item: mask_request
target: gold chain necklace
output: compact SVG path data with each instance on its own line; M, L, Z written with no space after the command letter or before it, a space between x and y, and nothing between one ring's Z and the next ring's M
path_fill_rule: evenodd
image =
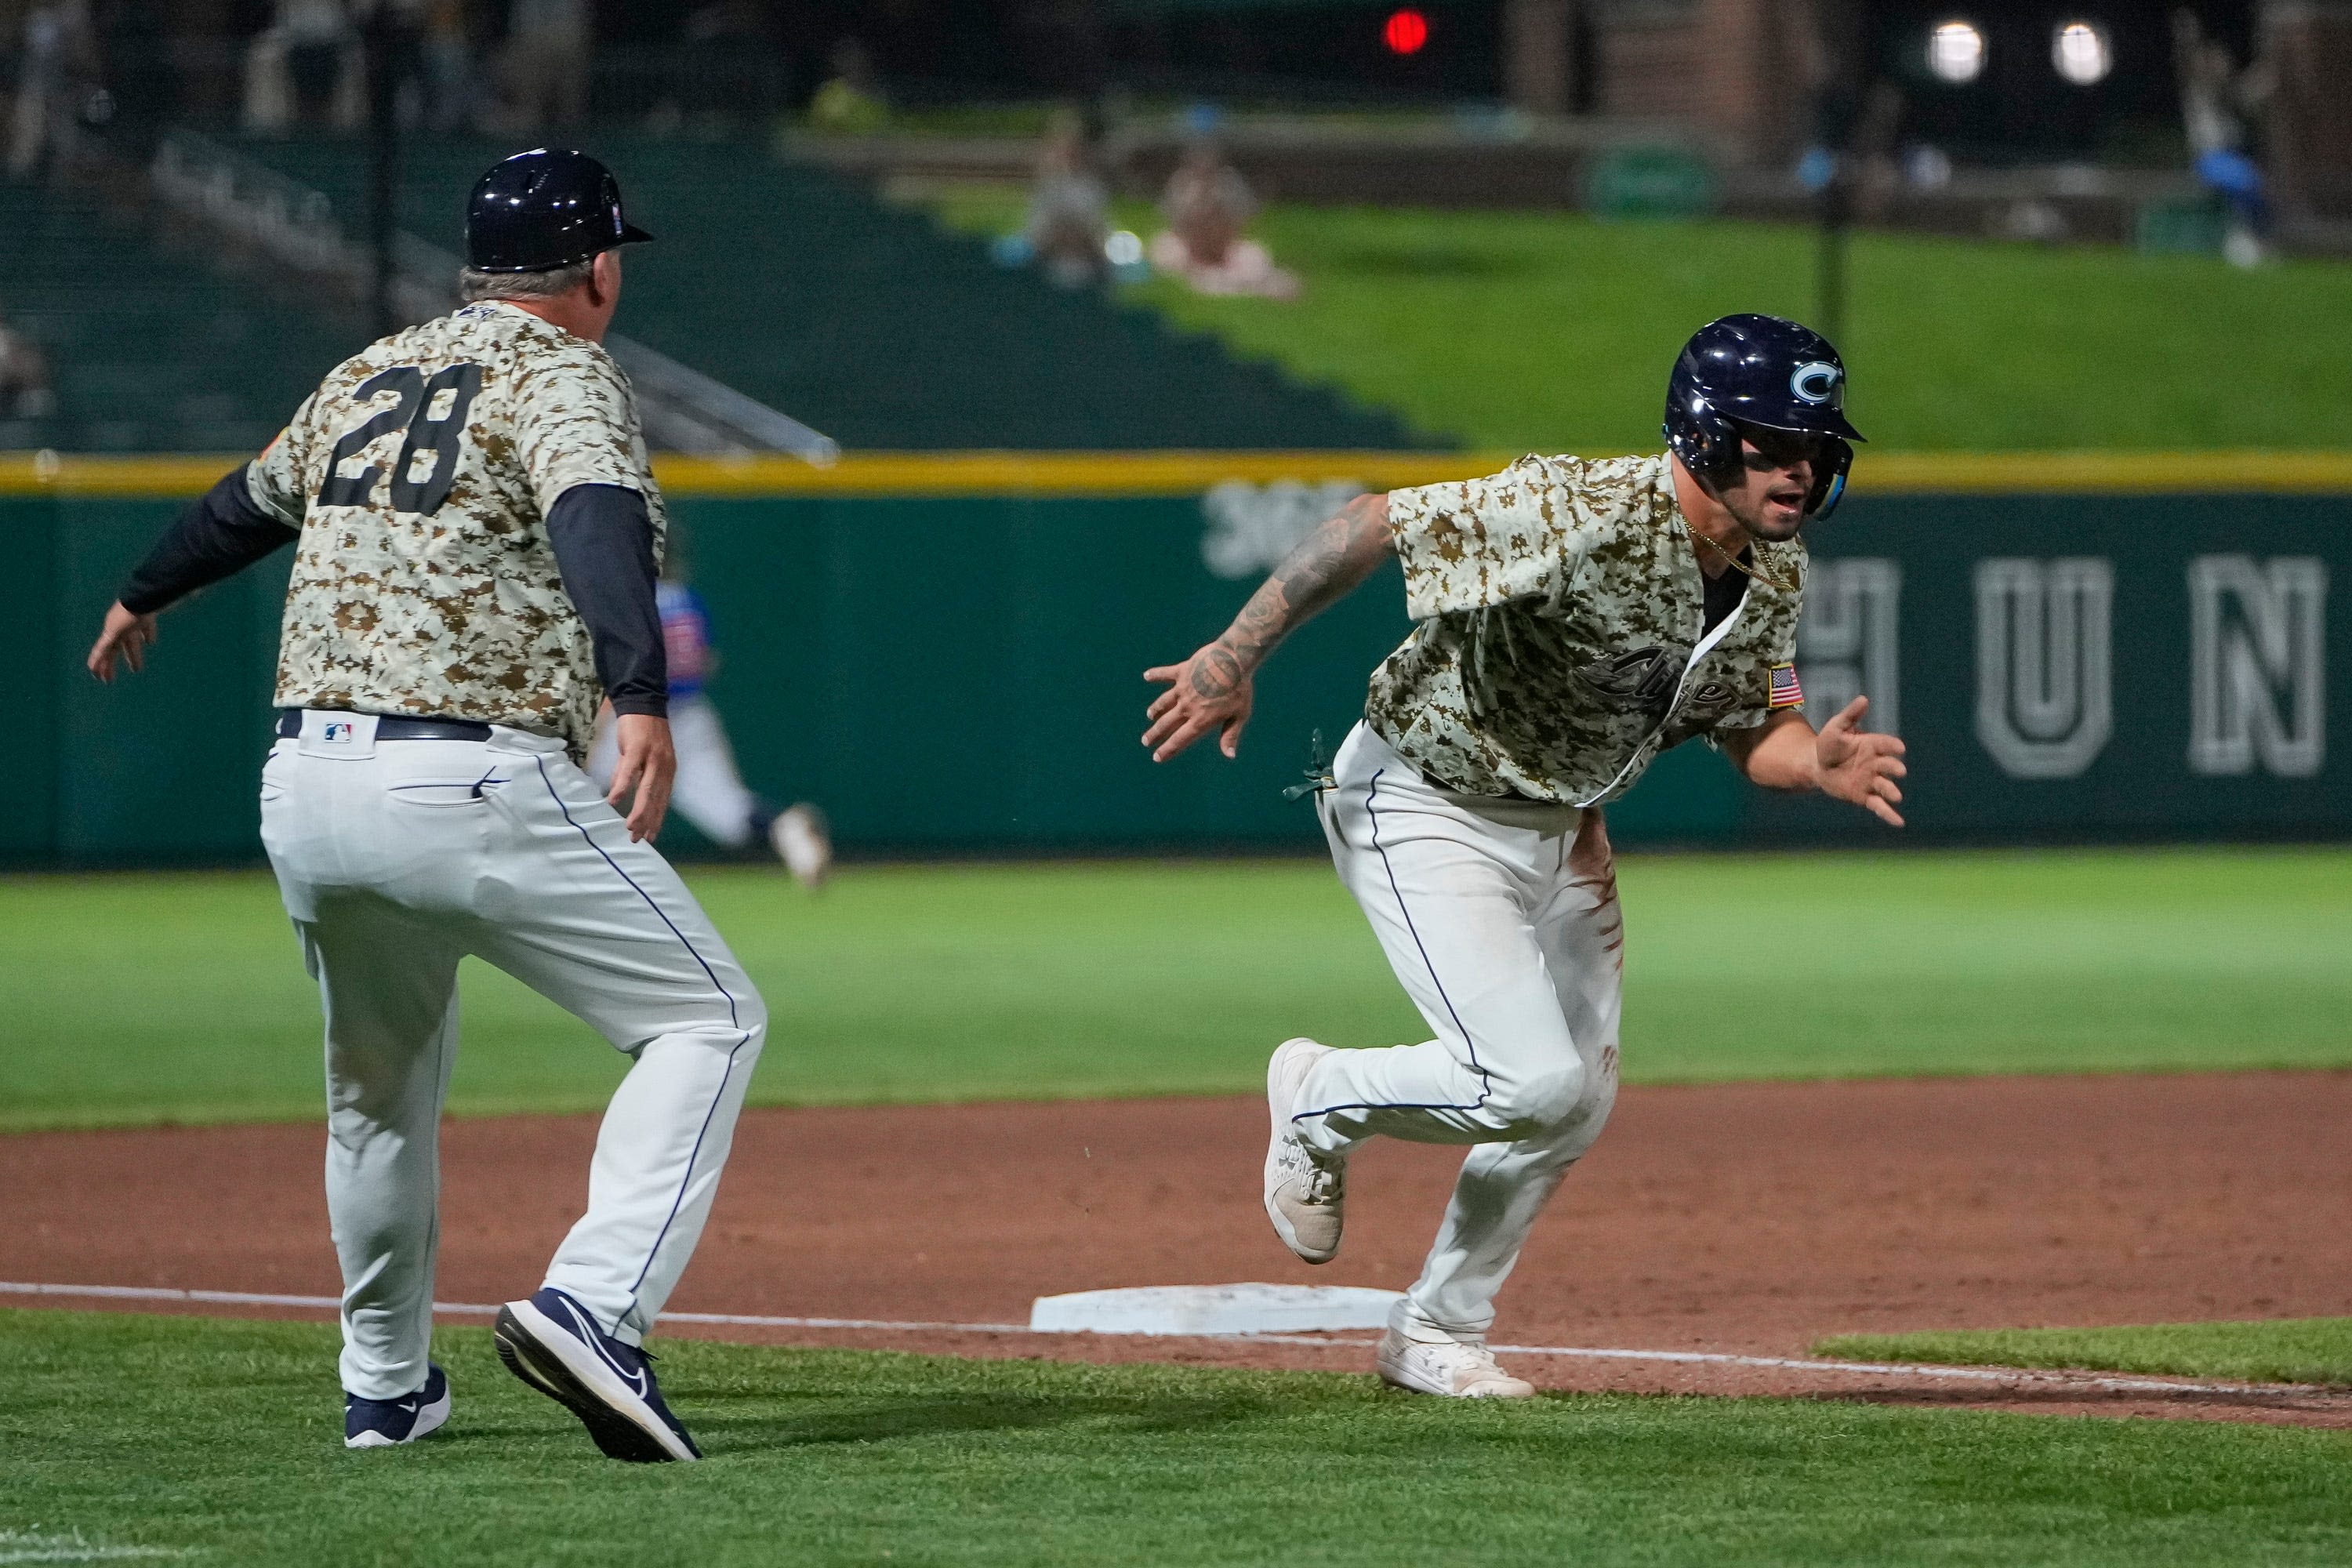
M1753 580L1781 593L1795 593L1796 586L1749 566L1717 542L1700 533L1685 518L1683 521L1686 532L1693 541L1713 550L1731 566Z

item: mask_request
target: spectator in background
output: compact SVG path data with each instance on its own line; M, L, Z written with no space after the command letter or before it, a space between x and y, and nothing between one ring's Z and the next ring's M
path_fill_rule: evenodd
M1865 48L1868 34L1855 0L1812 0L1807 23L1792 33L1799 79L1807 93L1811 131L1793 172L1804 191L1821 200L1824 221L1882 223L1905 184L1933 185L1949 181L1949 160L1932 148L1909 163L1897 151L1906 104L1896 81L1876 74Z
M716 0L689 13L681 30L686 79L682 85L689 120L706 131L721 134L743 126L766 126L780 110L782 51L771 30L767 10L754 0Z
M1300 286L1296 276L1276 266L1265 246L1243 235L1259 207L1244 177L1225 160L1213 142L1202 136L1192 141L1169 180L1160 205L1169 227L1154 237L1148 254L1153 269L1182 278L1196 292L1216 295L1250 295L1286 300L1296 298Z
M2224 44L2206 38L2195 13L2184 7L2173 13L2176 70L2181 96L2184 128L2196 177L2224 202L2228 215L2223 253L2233 265L2251 268L2267 260L2270 215L2263 174L2248 153L2248 120L2260 112L2268 97L2269 73L2257 63L2241 73Z
M1906 104L1903 92L1894 80L1881 77L1871 81L1863 94L1860 112L1853 125L1850 147L1854 216L1866 224L1884 223L1903 184L1902 166L1896 153Z
M1052 281L1065 288L1079 288L1099 281L1108 271L1104 246L1109 232L1109 195L1095 167L1091 129L1078 111L1065 109L1054 115L1042 145L1024 236L1032 254Z
M0 318L0 417L31 419L48 417L58 409L47 355L30 339Z
M277 0L274 23L253 39L247 55L244 119L247 130L275 132L296 125L349 131L363 123L366 112L364 67L360 43L341 0Z
M412 130L425 122L428 115L429 89L425 46L429 7L428 0L350 0L353 22L361 37L369 92L376 91L377 72L391 92L395 120L401 127Z
M419 63L425 92L424 121L432 131L445 133L472 127L478 119L478 83L474 68L475 49L464 0L433 0L425 7Z
M807 112L812 128L834 134L864 135L877 132L887 123L888 109L867 51L856 37L844 37L835 45L829 60L831 75L815 91Z
M506 68L518 130L528 132L548 126L576 126L585 118L593 36L589 0L513 0Z
M31 6L25 14L21 68L10 126L6 169L11 179L25 180L68 144L75 116L83 99L97 89L100 79L98 47L87 0L58 0Z
M344 0L279 0L280 26L286 38L285 63L294 117L299 124L350 132L364 123L367 113L365 64L362 44Z

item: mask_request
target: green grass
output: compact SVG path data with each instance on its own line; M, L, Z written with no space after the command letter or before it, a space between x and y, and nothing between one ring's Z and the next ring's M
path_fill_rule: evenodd
M949 1360L671 1342L661 1363L667 1390L711 1457L700 1466L625 1467L602 1459L567 1415L499 1372L480 1328L440 1336L457 1400L452 1426L409 1449L341 1450L331 1328L320 1325L15 1311L0 1315L8 1396L0 1405L0 1531L193 1553L193 1561L241 1563L828 1564L1521 1564L2329 1563L2352 1555L2344 1435L2190 1423L2069 1420L1822 1403L1574 1396L1509 1405L1445 1403L1381 1392L1368 1377Z
M2012 1071L2187 1069L2352 1065L2352 850L1629 856L1620 867L1629 925L1624 1062L1633 1081ZM1387 1044L1424 1035L1358 911L1323 863L1297 861L855 868L815 900L766 869L697 869L690 879L770 1001L774 1027L752 1094L759 1102L859 1102L1252 1091L1271 1043L1301 1031L1340 1044ZM266 874L223 873L0 879L0 1018L6 1019L0 1128L308 1117L319 1112L317 1002ZM469 963L453 1104L462 1112L599 1108L625 1064L582 1026L497 973Z
M1735 223L1607 223L1569 214L1275 206L1255 226L1282 264L1302 274L1306 292L1297 303L1200 297L1170 279L1152 279L1131 292L1174 321L1402 415L1419 429L1482 448L1600 451L1654 448L1666 370L1687 333L1714 316L1740 310L1811 316L1816 237L1805 227ZM1847 326L1839 343L1853 374L1850 412L1878 450L2352 447L2352 358L2311 323L2352 318L2352 264L2308 260L2245 273L2214 259L1864 232L1853 239ZM990 235L1019 226L1021 194L984 189L936 198L932 205L950 225ZM1118 219L1149 235L1159 220L1149 204L1124 203Z
M2352 1384L2352 1317L2253 1321L2212 1321L2086 1329L2055 1328L1838 1336L1815 1347L1819 1355L1867 1360L2117 1371L2251 1381Z

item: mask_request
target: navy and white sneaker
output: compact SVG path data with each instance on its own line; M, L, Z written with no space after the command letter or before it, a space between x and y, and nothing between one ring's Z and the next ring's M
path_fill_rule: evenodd
M593 1316L569 1295L545 1287L527 1300L506 1303L498 1316L493 1335L500 1359L518 1378L568 1407L583 1424L593 1440L607 1457L635 1462L688 1461L702 1458L689 1436L667 1408L651 1369L649 1354L604 1332Z
M415 1441L440 1428L448 1419L452 1404L448 1380L440 1365L428 1363L428 1378L420 1391L397 1400L374 1400L346 1394L346 1448L366 1448L396 1446Z

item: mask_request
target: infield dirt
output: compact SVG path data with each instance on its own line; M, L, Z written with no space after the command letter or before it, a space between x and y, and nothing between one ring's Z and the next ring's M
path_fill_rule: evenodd
M1504 1296L1497 1343L1798 1355L1832 1332L2346 1315L2352 1298L2352 1072L2136 1077L1969 1079L1629 1088L1596 1151L1568 1178ZM1023 1323L1035 1296L1096 1288L1254 1280L1405 1287L1418 1269L1461 1151L1375 1142L1355 1163L1345 1252L1323 1269L1297 1264L1274 1238L1258 1206L1265 1108L1255 1098L748 1111L709 1233L670 1308L688 1311L954 1323ZM338 1289L320 1187L320 1127L269 1125L18 1135L0 1140L0 1174L13 1223L0 1229L0 1280L331 1295ZM446 1127L440 1299L487 1303L526 1292L583 1200L593 1118L454 1121ZM2071 1412L2179 1415L2352 1426L2352 1395L2153 1394L2066 1384L1927 1384L1804 1370L1522 1355L1513 1366L1548 1388L1818 1395ZM992 1355L1359 1369L1370 1363L1362 1340L1320 1345L976 1332L724 1328L723 1337Z

